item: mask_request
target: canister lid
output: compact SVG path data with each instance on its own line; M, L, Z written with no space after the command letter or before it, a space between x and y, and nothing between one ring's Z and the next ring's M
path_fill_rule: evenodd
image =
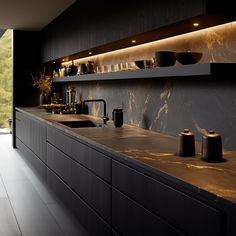
M123 111L123 109L119 108L115 108L117 109L113 109L113 111Z
M217 133L213 130L209 130L207 134L205 135L208 137L221 137L221 135Z
M181 135L185 135L190 136L194 135L193 132L192 133L189 129L185 129L179 134Z

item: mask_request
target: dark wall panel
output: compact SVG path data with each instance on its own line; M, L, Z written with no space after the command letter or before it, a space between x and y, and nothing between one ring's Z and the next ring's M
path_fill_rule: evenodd
M13 89L13 98L14 106L30 106L38 104L35 99L38 91L32 86L33 82L31 75L32 74L38 73L40 62L40 33L38 32L16 31L13 31L13 84L14 82Z
M30 74L37 72L38 74L38 69L40 61L40 32L34 32L20 31L14 30L13 33L13 122L12 126L13 130L13 147L16 147L15 132L15 113L14 108L17 106L34 106L38 104L38 93L37 89L32 86L33 81Z
M114 4L109 1L103 0L99 1L78 1L46 27L43 31L42 61L45 62L69 55L92 48L96 47L135 35L136 35L195 16L203 14L205 11L205 1L192 1L184 0L176 1L172 0L158 1L151 0L145 1L126 1L122 0Z

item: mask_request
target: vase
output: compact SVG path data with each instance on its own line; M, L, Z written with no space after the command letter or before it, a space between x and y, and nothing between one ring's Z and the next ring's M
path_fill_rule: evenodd
M48 104L49 94L45 93L41 93L39 97L39 103L40 107L41 105Z

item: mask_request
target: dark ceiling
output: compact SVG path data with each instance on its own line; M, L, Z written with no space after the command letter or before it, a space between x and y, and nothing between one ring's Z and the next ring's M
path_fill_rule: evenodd
M77 0L17 0L0 0L0 29L9 29L26 30L32 31L33 30L40 30L50 23L53 20ZM2 30L1 30L0 34L1 36Z

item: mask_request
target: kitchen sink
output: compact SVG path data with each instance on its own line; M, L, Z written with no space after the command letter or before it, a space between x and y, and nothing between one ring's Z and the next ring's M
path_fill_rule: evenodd
M72 128L78 128L93 127L97 127L95 123L90 120L76 120L74 121L63 121L59 122L59 123L69 127Z

